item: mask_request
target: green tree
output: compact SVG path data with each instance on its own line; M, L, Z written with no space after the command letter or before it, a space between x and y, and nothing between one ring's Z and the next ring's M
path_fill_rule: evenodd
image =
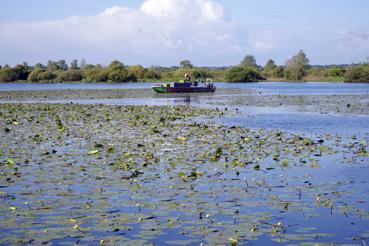
M58 80L64 82L72 82L81 81L82 79L82 72L79 70L75 70L71 69L62 73L58 76Z
M51 72L55 71L59 69L59 67L57 63L58 62L51 61L53 60L48 60L47 65L47 67L46 65L48 71Z
M38 74L38 81L43 82L53 82L57 77L58 76L54 73L47 70L45 71L44 71Z
M115 60L111 62L107 68L112 70L117 69L124 69L125 67L123 63L117 60Z
M0 82L12 82L16 81L19 76L19 71L17 69L13 68L11 68L5 67L0 70Z
M84 79L87 82L104 82L108 81L109 77L109 75L104 69L99 66L95 66L91 65L87 64L89 65L86 65L82 72Z
M17 76L16 80L27 80L27 78L29 74L31 71L31 69L26 62L21 63L23 64L19 64L14 67L14 69L16 69L18 74L18 78Z
M270 72L271 77L277 78L281 78L281 80L284 76L284 72L285 68L283 66L279 66L275 68L271 71L271 74Z
M46 68L43 64L39 63L37 63L37 65L36 63L34 67L37 68Z
M139 65L134 65L136 66L132 66L128 67L128 71L134 74L135 75L137 79L142 80L144 79L146 71L147 71L143 66Z
M360 64L362 65L358 65L350 66L347 70L344 78L346 82L369 82L369 64Z
M78 70L79 69L78 64L78 60L77 59L73 59L70 65L70 69L74 70Z
M26 80L30 72L30 68L26 63L24 64L19 64L12 68L8 66L6 66L0 70L0 82L13 82L21 80Z
M37 82L41 81L39 79L39 74L46 71L44 68L36 67L36 68L32 70L32 71L28 76L27 80L31 82Z
M257 81L261 79L261 77L258 71L257 70L247 66L236 66L229 68L226 72L225 76L225 80L228 82L253 82Z
M277 68L276 64L275 63L272 59L269 59L265 65L263 71L263 75L267 77L272 77L273 71L273 70Z
M199 79L205 79L209 77L210 77L205 69L192 69L191 73L191 77L196 80Z
M144 75L144 79L147 81L148 80L157 80L161 79L161 74L151 69L147 69Z
M302 80L307 73L307 71L309 64L309 60L306 56L302 49L297 54L287 61L286 64L285 77L290 80L294 80L298 81Z
M133 82L137 81L137 77L131 72L127 70L123 63L119 62L120 61L114 60L105 70L105 71L108 75L108 77L110 82Z
M322 76L327 77L343 77L345 75L346 71L347 70L341 67L335 66L337 67L333 67L325 69L321 72Z
M240 65L245 66L254 67L252 68L257 68L256 60L254 56L252 55L246 55L241 62Z
M137 81L137 79L133 73L128 71L126 69L124 70L114 70L109 73L109 81L112 82L133 82Z
M180 62L180 67L183 68L193 68L193 66L190 60L183 60L181 61Z
M265 65L264 68L264 70L269 71L270 71L276 68L277 67L274 61L275 60L269 59Z
M60 61L56 62L57 68L57 70L61 70L65 71L68 70L68 65L67 65L65 60L58 60Z

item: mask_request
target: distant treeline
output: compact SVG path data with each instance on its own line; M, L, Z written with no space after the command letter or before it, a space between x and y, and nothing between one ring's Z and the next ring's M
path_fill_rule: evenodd
M238 82L250 82L263 80L276 81L335 81L358 82L369 82L369 64L334 65L320 66L313 66L309 65L309 60L301 49L297 54L290 59L282 66L277 66L271 58L264 66L258 66L253 55L246 55L239 65L227 67L194 67L189 60L184 60L180 62L179 66L167 67L158 67L154 66L147 68L140 65L128 66L117 60L111 62L108 66L87 64L83 58L79 63L75 60L68 66L65 60L53 61L49 60L46 65L40 63L30 66L25 62L12 67L6 65L0 68L0 82L14 82L18 81L39 82L110 82L114 83L119 82L132 82L177 81L183 79L184 74L189 74L192 80L211 78L215 81Z

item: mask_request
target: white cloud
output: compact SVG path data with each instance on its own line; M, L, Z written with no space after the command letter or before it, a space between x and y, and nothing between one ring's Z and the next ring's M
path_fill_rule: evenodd
M32 63L41 62L45 63L49 59L55 60L62 59L71 60L75 58L85 58L87 62L108 64L112 59L118 59L128 64L159 65L177 65L181 59L189 59L196 65L226 65L237 64L247 54L254 55L260 65L272 57L278 64L282 64L299 50L303 49L313 64L342 63L348 63L358 61L369 55L369 34L367 24L359 27L343 30L339 27L311 26L302 25L297 28L283 23L272 25L265 20L257 21L257 17L245 19L241 24L233 21L228 15L228 11L216 0L145 0L138 8L132 9L121 6L112 6L93 16L76 16L58 20L31 22L0 22L0 65L7 63L11 65L25 61Z
M129 9L124 7L118 6L113 6L115 7L108 8L98 16L113 16L117 15L124 14L124 13L129 11Z
M201 11L202 15L205 20L214 21L216 21L224 18L225 17L225 13L223 8L221 5L211 1L206 1L201 7Z
M275 48L275 45L272 43L268 41L260 40L253 40L252 43L253 47L257 50L262 51L268 51Z
M146 0L140 8L142 12L161 20L172 21L176 23L180 22L197 21L223 21L225 14L224 8L219 4L211 0Z
M0 52L7 55L1 58L0 63L12 61L19 62L26 60L33 62L40 61L44 62L48 59L68 59L85 57L88 62L99 62L106 63L114 59L119 59L129 64L140 63L146 65L156 64L161 65L171 65L178 64L179 60L186 58L190 59L196 64L202 65L206 64L215 65L230 64L235 58L244 55L239 53L243 46L247 41L238 39L238 30L231 22L227 21L225 10L220 4L212 0L145 0L139 9L130 9L120 6L114 6L95 16L77 16L61 20L26 23L16 22L12 23L0 23Z

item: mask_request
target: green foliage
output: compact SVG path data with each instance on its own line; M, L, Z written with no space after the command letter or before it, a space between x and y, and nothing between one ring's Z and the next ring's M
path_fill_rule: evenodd
M369 64L360 64L362 65L357 65L349 67L346 72L344 78L346 82L369 82Z
M201 68L180 68L172 71L164 72L161 77L164 81L176 81L183 80L185 74L189 74L191 77L191 81L196 81L194 80L200 79L213 78L213 77L212 73L208 70Z
M129 81L133 82L137 81L137 77L130 71L127 70L123 63L119 62L120 61L114 60L105 70L106 74L107 73L109 82L129 82Z
M49 71L43 71L39 73L37 77L38 77L38 81L41 82L53 82L57 77L58 76L54 73Z
M13 68L6 66L4 68L0 69L0 82L12 82L22 80L26 80L28 76L29 72L30 73L28 65L27 66L25 62L25 65L17 65Z
M191 78L196 79L194 80L200 79L204 79L212 77L205 69L192 69L191 72Z
M84 80L87 82L104 82L108 81L109 76L110 75L106 73L103 68L99 66L87 65L86 65L82 72Z
M193 66L191 62L189 61L191 60L182 60L180 63L180 67L183 68L193 68Z
M331 67L333 68L329 68L323 71L322 75L326 77L343 77L345 75L346 71L347 70L341 67Z
M245 66L256 68L257 68L256 60L254 56L252 55L246 55L241 62L240 65Z
M65 60L54 61L50 60L49 60L46 67L48 71L53 72L59 70L65 71L68 70L68 65L67 65Z
M315 67L308 70L308 74L309 76L318 77L342 77L345 75L346 71L347 70L341 67L336 66L334 67L325 68L319 67Z
M286 62L285 77L289 80L294 80L299 81L303 79L307 74L307 70L309 63L309 61L305 54L301 49L298 53Z
M276 68L277 67L274 61L275 60L269 59L264 67L265 72L266 71L270 71Z
M261 79L261 77L258 71L252 68L245 66L236 66L229 68L226 72L225 76L225 80L228 82L253 82L257 81Z
M78 65L78 61L79 60L75 59L71 62L70 67L70 69L74 70L78 70L79 69Z
M146 69L146 71L145 71L143 79L146 81L155 80L159 80L161 77L160 73L159 73L155 71L150 69Z
M46 68L43 64L39 63L35 64L34 68Z
M12 82L17 80L18 76L18 71L14 68L2 68L0 71L0 82Z
M128 67L128 72L132 73L137 80L142 81L147 81L160 79L160 74L151 69L147 69L140 65L134 65L136 66L132 66Z
M146 71L147 71L143 66L139 65L134 65L136 66L132 66L128 67L128 71L135 75L136 78L140 80L143 80L145 76Z
M283 78L284 76L284 70L285 70L283 66L279 66L275 68L270 72L271 76L271 77L278 78Z
M246 55L240 65L231 67L194 67L189 60L184 60L180 62L180 66L165 67L153 66L146 68L140 65L128 66L117 60L113 61L106 68L99 64L95 65L90 64L86 64L83 58L78 67L78 60L73 60L69 68L65 60L54 61L49 60L46 66L40 63L30 66L25 62L12 67L5 65L0 69L0 82L10 82L26 80L33 82L62 82L73 81L96 82L125 82L148 81L176 81L183 80L185 74L189 74L192 80L211 78L215 81L242 82L258 81L265 77L277 80L285 79L295 81L303 80L314 81L342 81L365 82L369 81L369 64L352 65L348 68L346 65L328 66L309 66L309 61L302 50L286 62L285 66L277 66L273 60L269 59L263 68L256 64L255 56L250 55Z
M125 67L123 63L117 60L115 60L111 62L107 68L108 69L112 70L116 70L125 69Z
M39 79L39 74L46 71L44 68L41 68L37 67L29 74L28 79L28 81L33 82L37 82L41 81Z
M345 68L341 66L336 66L332 67L312 67L308 69L306 79L309 81L326 81L335 82L344 81L344 76L346 72Z
M109 82L133 82L137 81L137 79L133 73L128 71L125 69L123 70L114 70L110 72L109 73Z
M59 73L58 80L59 80L63 82L70 82L81 81L82 79L82 72L79 70L70 70L63 72L60 75Z
M273 77L273 72L277 67L275 63L272 59L269 59L264 67L264 69L262 73L264 76L269 77Z

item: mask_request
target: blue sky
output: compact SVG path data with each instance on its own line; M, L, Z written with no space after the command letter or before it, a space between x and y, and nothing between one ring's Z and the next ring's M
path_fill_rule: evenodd
M61 1L31 0L1 0L0 5L0 65L20 63L26 61L32 64L39 62L45 63L49 59L64 59L68 60L85 58L88 63L99 63L106 64L116 58L127 64L160 65L169 66L178 64L181 59L189 59L196 65L206 65L219 66L237 64L247 54L254 55L261 66L270 58L274 59L278 64L282 64L301 49L305 51L312 64L352 63L365 61L369 54L369 0L326 0L322 1L284 0L144 0L140 1L128 0L65 0Z

